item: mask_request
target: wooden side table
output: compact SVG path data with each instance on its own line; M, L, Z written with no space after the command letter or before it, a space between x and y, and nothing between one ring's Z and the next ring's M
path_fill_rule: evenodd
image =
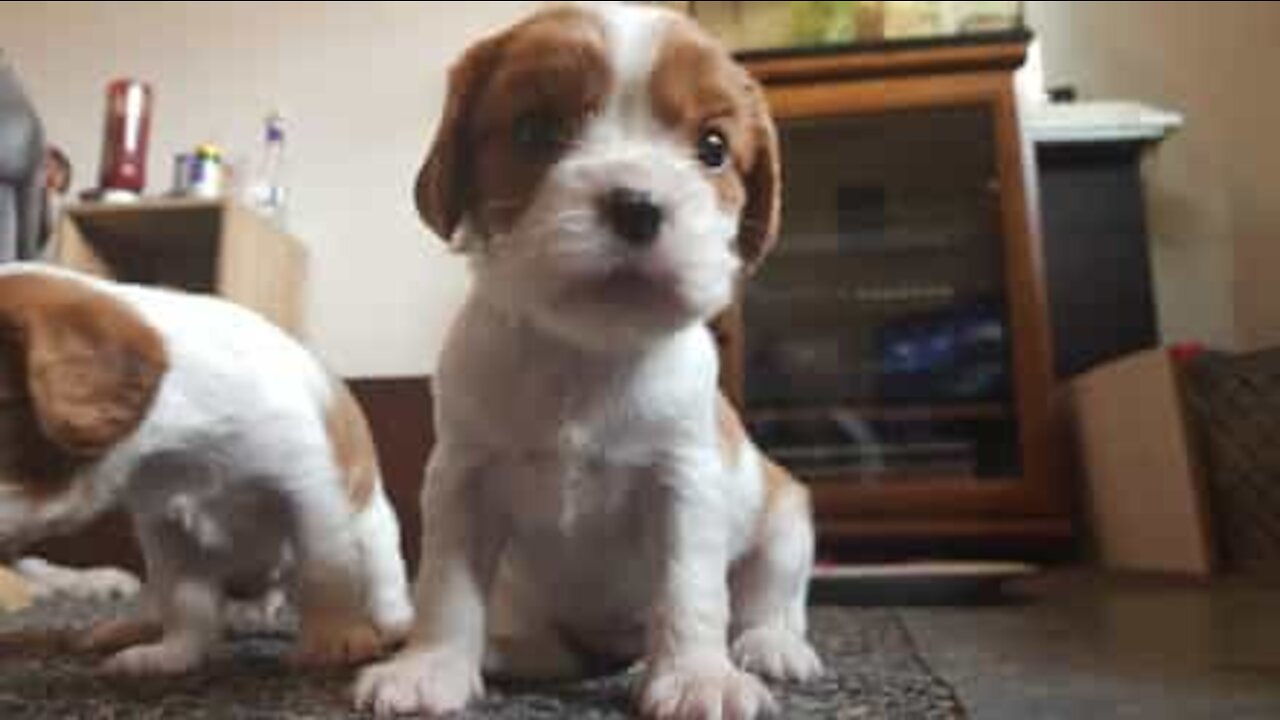
M129 204L86 204L70 207L59 222L52 257L55 264L102 277L141 284L165 286L186 291L218 295L256 311L297 337L303 333L306 256L302 242L275 228L253 212L227 200L158 199Z

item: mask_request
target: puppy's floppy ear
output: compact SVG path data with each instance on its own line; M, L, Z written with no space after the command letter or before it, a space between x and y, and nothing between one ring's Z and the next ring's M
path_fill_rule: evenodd
M85 458L100 455L136 429L148 411L168 367L167 351L160 335L129 308L92 290L67 287L67 297L42 297L41 303L24 303L23 291L0 293L0 326L4 326L7 342L17 348L19 364L26 372L26 389L44 435L66 451ZM45 286L37 290L43 296L52 295Z
M753 272L776 243L781 219L781 198L782 178L778 134L762 89L757 82L742 72L751 109L751 130L755 136L755 156L744 178L747 199L740 222L738 247L748 273Z
M505 34L486 39L471 47L451 68L444 111L432 145L416 179L415 197L418 213L429 228L446 241L450 241L466 213L473 188L473 166L477 130L473 111L493 71L505 40Z
M22 358L15 343L8 339L4 333L0 333L0 404L24 400L29 397Z

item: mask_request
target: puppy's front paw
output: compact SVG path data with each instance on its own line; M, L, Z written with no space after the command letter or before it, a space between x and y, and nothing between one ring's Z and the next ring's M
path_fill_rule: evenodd
M202 652L190 643L170 642L162 642L153 644L137 645L122 651L109 658L104 665L104 671L110 674L139 677L144 676L159 676L183 674L195 669L202 662Z
M100 568L86 571L81 582L69 588L69 593L76 598L98 601L123 600L133 598L140 593L142 585L138 577L126 571L110 568Z
M781 628L762 627L751 629L743 633L733 644L732 656L736 664L742 669L770 680L786 682L806 682L819 678L823 672L822 663L814 650L804 638L794 632Z
M440 650L409 649L389 661L368 668L360 675L355 688L355 702L359 709L373 712L381 717L411 714L425 714L432 717L462 710L470 702L483 694L483 687L477 663L454 651Z
M641 711L644 716L653 720L751 720L763 716L777 715L777 706L769 692L757 678L734 667L726 657L711 658L659 663L649 671L641 696Z
M369 624L356 624L345 627L332 627L303 632L289 658L291 664L301 667L323 667L349 665L367 661L377 657L382 653L384 642L376 630Z
M133 574L120 569L106 567L83 569L58 566L38 558L23 558L14 564L14 569L31 583L34 594L38 597L63 596L81 600L106 601L129 599L137 595L142 587L140 580Z

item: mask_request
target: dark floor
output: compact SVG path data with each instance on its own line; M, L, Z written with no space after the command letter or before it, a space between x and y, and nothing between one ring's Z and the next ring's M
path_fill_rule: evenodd
M1014 601L1000 605L887 609L825 608L813 611L813 635L832 673L823 683L780 690L787 718L898 720L969 718L980 720L1106 720L1112 718L1235 720L1280 718L1280 585L1233 581L1205 584L1132 578L1106 578L1086 573L1053 573L1015 586ZM4 718L125 717L242 718L356 717L346 712L349 674L301 675L284 670L276 657L285 646L280 639L235 647L204 673L173 682L121 683L99 676L92 661L39 643L29 631L83 626L91 614L73 604L0 618L0 716ZM468 718L629 717L631 679L621 677L567 688L504 688Z
M1051 575L1018 587L1029 602L1013 606L960 609L907 609L901 613L926 663L955 688L970 717L980 720L1027 720L1133 718L1205 720L1280 719L1280 584L1236 581L1207 584L1136 578L1104 578L1083 573Z
M67 641L93 620L126 611L126 607L69 601L48 603L32 610L0 618L0 717L4 720L126 719L153 720L308 720L345 718L363 720L369 716L350 711L351 669L317 673L289 670L280 660L289 643L287 632L224 643L205 669L180 678L123 680L107 677L98 671L97 659L65 650ZM822 608L812 612L814 641L830 672L819 681L801 686L776 686L775 691L785 720L961 720L966 717L950 686L938 679L921 660L898 612L886 609ZM633 717L633 694L638 678L633 672L579 683L517 686L490 682L488 697L456 720L626 720Z

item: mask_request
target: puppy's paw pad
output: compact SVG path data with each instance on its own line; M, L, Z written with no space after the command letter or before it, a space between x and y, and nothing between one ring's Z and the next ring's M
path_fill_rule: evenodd
M310 632L304 632L289 657L290 664L300 667L326 667L348 665L364 662L377 657L382 653L384 646L383 640L376 630L369 625L359 624L344 628Z
M754 628L743 633L733 644L732 655L735 663L742 669L770 680L785 682L807 682L819 678L824 672L821 660L808 642L801 636L788 630L773 628Z
M482 695L483 691L478 665L453 652L409 650L388 661L368 668L360 675L355 688L355 701L358 708L364 711L372 711L380 717L413 714L436 716L461 711L468 703Z
M739 670L726 660L721 659L713 661L680 663L657 667L647 678L641 697L641 713L652 720L750 720L777 715L777 705L769 692L757 678Z
M201 653L188 646L175 643L156 643L131 647L116 654L106 661L103 668L108 674L139 677L146 676L162 676L183 674L195 669L201 663Z

